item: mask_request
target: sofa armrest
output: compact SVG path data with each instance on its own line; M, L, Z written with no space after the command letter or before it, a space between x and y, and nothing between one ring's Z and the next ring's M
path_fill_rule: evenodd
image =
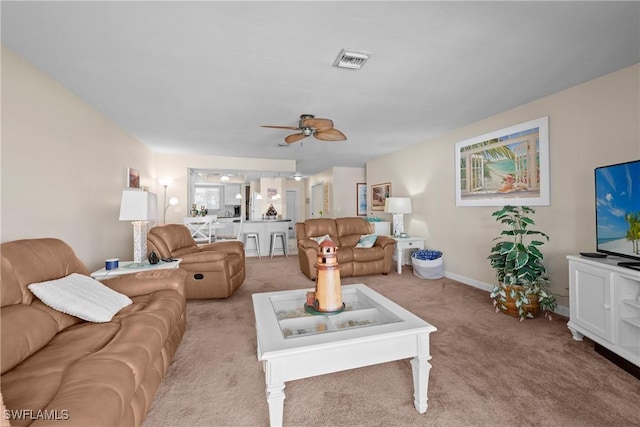
M244 246L242 242L238 241L221 241L201 246L200 249L201 252L208 252L235 253L239 255L244 254Z
M186 275L185 271L178 269L162 269L160 270L146 271L125 275L118 276L102 281L104 285L116 291L131 297L150 294L157 291L166 290L175 290L185 297L185 287L184 283Z
M378 236L374 245L375 246L380 246L384 248L389 245L395 245L396 241L392 237L388 236L386 236L380 235L382 236Z
M204 251L182 255L180 258L182 258L181 265L199 263L213 262L224 261L227 256L226 252L213 251L209 250L210 251Z
M320 250L320 246L315 240L311 239L299 239L298 242L298 248L305 250L308 249L314 249L319 252Z

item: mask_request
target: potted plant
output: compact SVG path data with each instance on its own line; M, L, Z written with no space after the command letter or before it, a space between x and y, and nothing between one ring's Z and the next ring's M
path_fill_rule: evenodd
M492 290L491 295L497 312L501 311L522 319L535 317L540 309L551 319L550 313L556 308L555 295L547 289L549 282L546 269L542 262L543 256L540 248L545 242L534 238L545 238L548 242L549 238L544 232L528 229L536 223L528 215L535 214L535 209L525 206L512 206L508 205L491 214L500 222L507 227L493 240L499 240L492 249L488 258L495 271L499 282Z

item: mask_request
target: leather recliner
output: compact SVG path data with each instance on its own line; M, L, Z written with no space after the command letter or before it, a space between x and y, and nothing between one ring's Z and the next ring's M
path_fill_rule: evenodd
M187 228L181 224L166 224L152 228L147 235L147 251L154 251L162 258L182 258L179 268L187 272L185 283L186 295L187 299L205 299L228 298L243 284L245 277L245 255L243 242L237 241L225 241L202 245L198 246Z

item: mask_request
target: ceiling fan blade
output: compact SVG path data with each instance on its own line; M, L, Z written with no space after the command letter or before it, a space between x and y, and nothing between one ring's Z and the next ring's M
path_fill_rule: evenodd
M306 135L303 133L296 133L298 134L293 134L289 135L284 139L286 143L290 144L298 141L303 139L308 135Z
M299 130L299 128L298 127L286 126L277 126L267 125L263 125L260 127L271 128L280 129L295 130Z
M320 131L320 130L315 133L314 136L316 138L323 141L342 141L348 138L340 131L336 129L330 129L328 130Z
M301 124L306 127L314 128L319 131L325 131L333 128L333 124L332 120L328 119L316 118L311 118L307 119L301 120Z

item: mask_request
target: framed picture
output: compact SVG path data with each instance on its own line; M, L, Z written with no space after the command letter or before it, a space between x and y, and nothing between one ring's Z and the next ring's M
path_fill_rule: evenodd
M133 188L140 188L140 174L138 170L132 168L128 168L127 173L127 177L128 187Z
M384 211L385 201L387 197L391 197L391 183L384 183L382 184L378 184L372 185L372 211Z
M544 206L550 204L549 190L550 186L549 175L549 137L548 116L537 119L459 142L455 146L456 188L456 206L498 206L509 205Z
M367 212L367 187L366 183L356 183L357 190L356 188L357 202L357 216L366 216Z

